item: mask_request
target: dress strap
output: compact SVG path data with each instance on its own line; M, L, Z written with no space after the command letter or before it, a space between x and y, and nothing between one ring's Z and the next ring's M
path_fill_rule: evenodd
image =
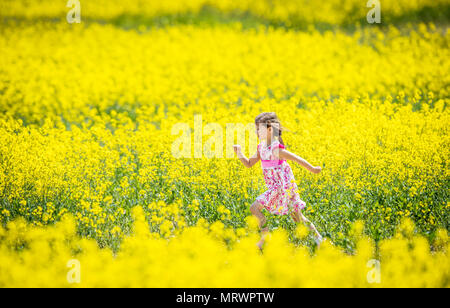
M271 150L275 149L277 147L284 149L285 149L285 146L282 144L281 144L277 139L274 143L269 146L270 148L271 146Z

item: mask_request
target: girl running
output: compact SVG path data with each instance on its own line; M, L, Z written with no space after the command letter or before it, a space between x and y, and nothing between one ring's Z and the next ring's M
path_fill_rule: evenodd
M309 227L315 234L315 241L318 247L322 241L322 237L313 224L301 213L307 204L300 199L297 190L297 186L290 166L286 160L291 160L298 163L312 173L321 173L321 167L314 167L305 160L298 156L286 150L281 136L283 129L275 112L263 112L255 118L256 134L261 141L257 147L257 151L251 158L247 158L243 155L240 145L234 145L234 150L241 162L247 167L251 167L261 160L263 174L267 189L264 193L258 196L250 208L252 214L258 218L262 236L257 245L261 250L268 231L266 224L266 219L261 210L265 209L272 214L279 215L283 215L290 214L297 224L301 221Z

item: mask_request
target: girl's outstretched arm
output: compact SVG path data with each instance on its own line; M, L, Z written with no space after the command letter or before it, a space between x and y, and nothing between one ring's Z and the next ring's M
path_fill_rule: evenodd
M319 166L315 167L313 166L308 162L304 159L295 154L288 151L284 149L278 148L277 149L273 151L274 157L275 156L282 160L291 160L296 162L305 168L309 171L313 173L320 173L321 171L321 167Z
M248 158L247 159L243 153L242 154L241 147L238 145L234 145L233 147L235 152L242 163L248 168L249 168L256 164L260 159L259 151L256 152L252 157Z

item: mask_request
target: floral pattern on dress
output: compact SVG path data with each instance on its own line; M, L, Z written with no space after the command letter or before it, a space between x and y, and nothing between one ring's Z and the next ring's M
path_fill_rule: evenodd
M267 190L256 198L264 207L268 211L272 214L280 215L284 215L288 214L291 208L297 212L305 208L306 204L300 197L298 193L298 188L291 168L287 161L283 160L281 165L269 168L262 168ZM285 147L276 140L268 147L264 141L257 146L262 160L275 160L280 161L273 154L273 150L278 147L283 148Z

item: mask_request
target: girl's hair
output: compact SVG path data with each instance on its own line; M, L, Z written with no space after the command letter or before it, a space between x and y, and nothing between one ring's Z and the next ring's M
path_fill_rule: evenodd
M264 123L267 124L267 128L272 127L274 137L278 137L278 138L281 144L285 146L285 145L281 136L283 131L289 131L284 127L282 127L280 121L277 116L275 112L264 112L260 114L255 118L255 125L258 126L258 124Z

